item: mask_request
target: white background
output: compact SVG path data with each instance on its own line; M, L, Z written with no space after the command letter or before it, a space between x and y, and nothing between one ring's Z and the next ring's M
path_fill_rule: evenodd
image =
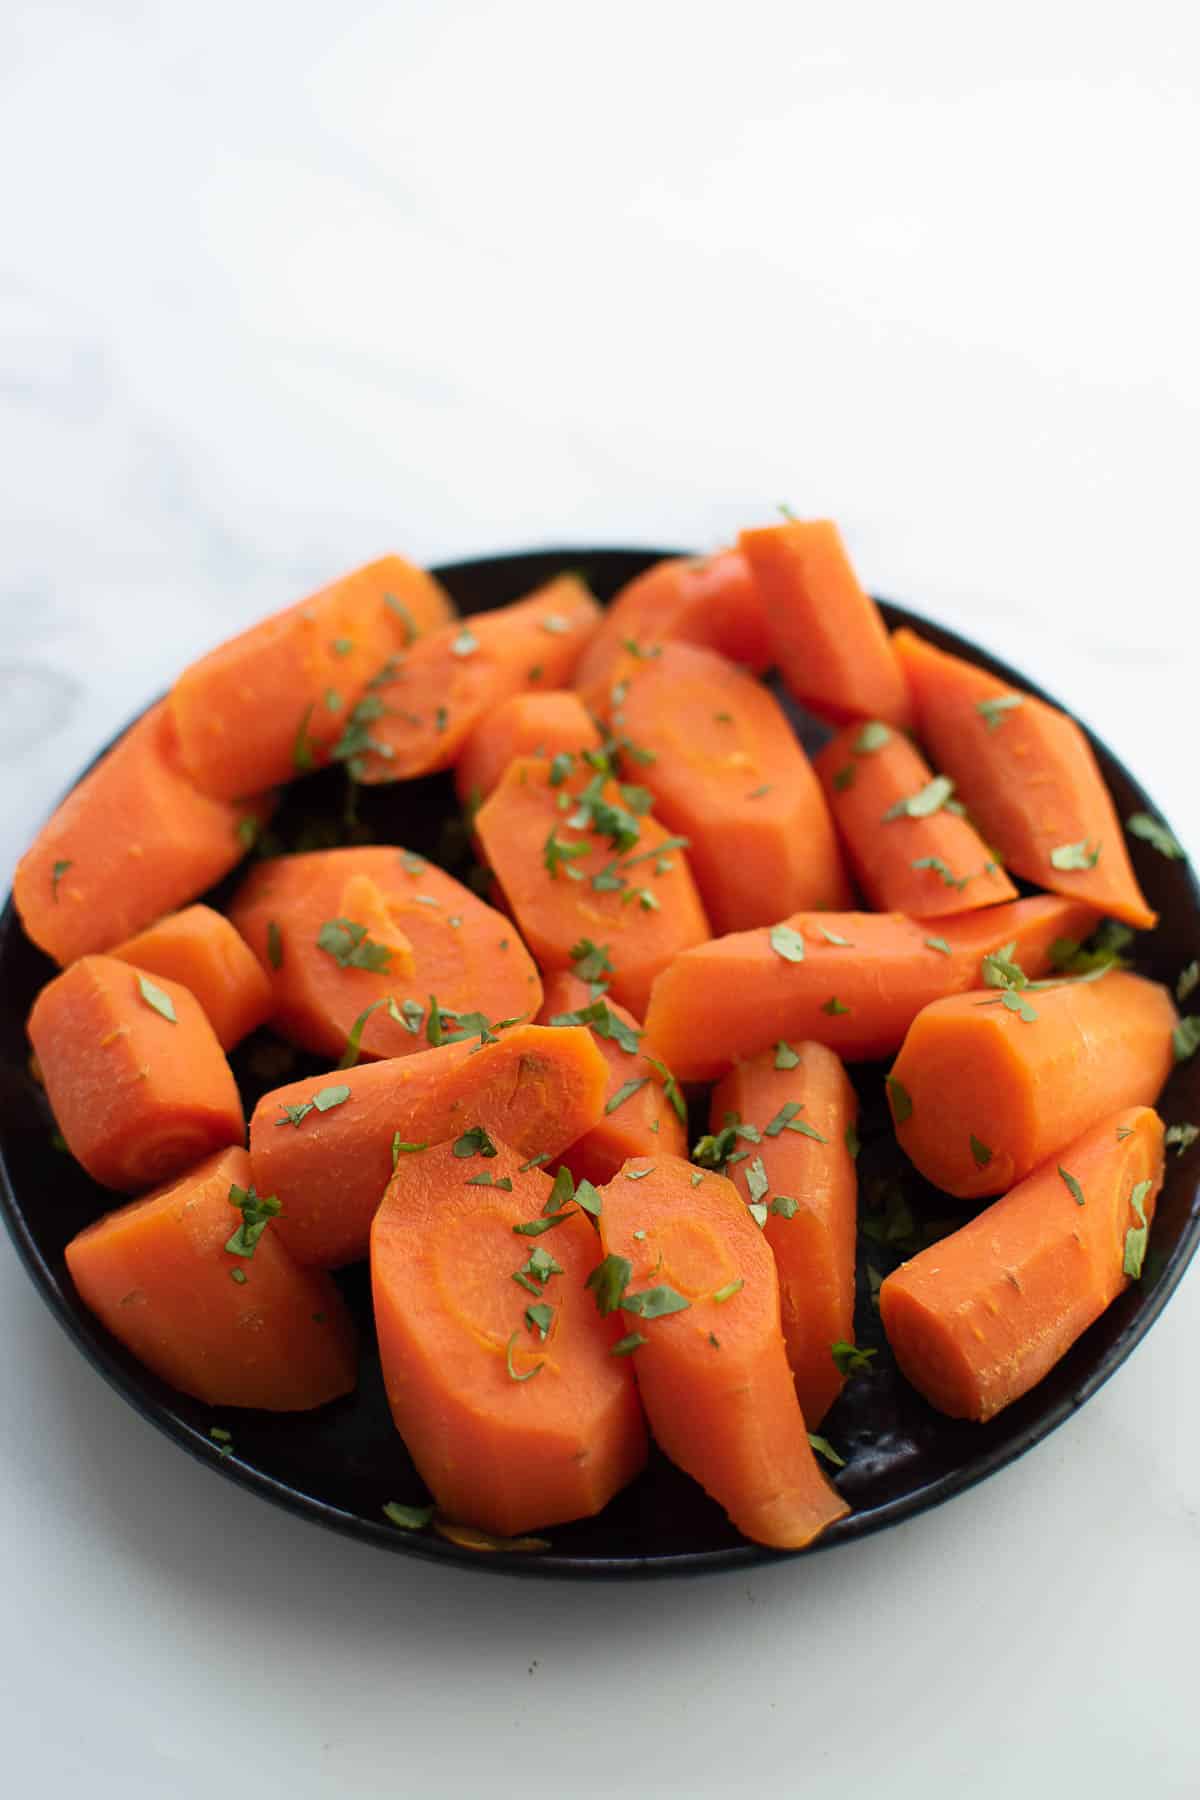
M1041 4L497 3L10 3L0 20L0 395L0 741L5 869L76 767L190 657L238 625L390 547L424 560L551 542L713 545L782 502L841 519L868 584L972 634L1067 695L1145 780L1184 839L1200 849L1196 778L1197 183L1200 26L1193 4ZM861 1546L748 1576L590 1589L427 1569L325 1536L201 1471L118 1401L73 1351L5 1246L1 1248L0 1727L7 1793L58 1797L611 1795L1014 1796L1196 1793L1194 1622L1200 1597L1200 1437L1195 1402L1200 1280L1193 1271L1145 1346L1070 1426L977 1492Z

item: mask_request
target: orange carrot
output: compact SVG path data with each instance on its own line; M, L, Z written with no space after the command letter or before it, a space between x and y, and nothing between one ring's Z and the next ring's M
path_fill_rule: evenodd
M641 1016L654 978L679 952L708 938L707 924L688 864L677 842L651 817L633 815L620 788L600 774L585 782L586 771L568 776L538 759L516 759L476 817L476 832L529 946L545 971L571 967L571 948L585 937L609 944L614 967L610 979L612 996Z
M857 1175L850 1137L857 1118L857 1098L837 1055L819 1043L810 1042L768 1051L735 1066L712 1093L711 1128L718 1151L725 1148L719 1136L732 1119L758 1133L735 1138L727 1173L749 1202L764 1207L764 1231L778 1270L784 1338L801 1408L808 1426L816 1428L841 1390L844 1372L832 1353L835 1345L853 1347L854 1329Z
M874 908L904 912L915 918L937 917L1015 899L1017 891L994 856L962 812L949 780L936 776L907 738L879 721L858 722L842 731L816 756L815 767L859 884Z
M599 617L599 608L577 576L562 575L512 605L479 613L434 633L414 648L378 695L382 710L368 721L369 742L355 759L354 772L363 782L376 783L403 779L449 767L481 720L513 694L529 688L548 690L564 686Z
M484 715L464 743L455 768L456 790L461 804L473 813L499 782L509 762L518 756L540 756L551 759L558 753L576 753L601 746L600 734L578 696L569 690L515 694Z
M355 1030L358 1055L368 1058L410 1055L423 1047L420 1017L432 994L445 1011L486 1013L489 1020L534 1015L541 1001L541 985L534 963L510 923L456 880L423 858L393 846L357 846L266 860L256 867L231 904L231 918L269 974L273 993L273 1023L283 1035L319 1055L340 1058Z
M653 795L655 816L672 831L688 837L688 860L714 931L746 930L803 908L844 908L851 899L832 823L816 777L779 704L763 685L714 652L693 644L668 642L639 660L619 687L620 701L612 722L635 743L641 757L635 779Z
M99 1184L133 1194L175 1177L213 1151L243 1141L246 1126L234 1078L209 1021L191 991L164 977L156 981L125 963L103 956L86 956L50 981L39 993L28 1019L28 1030L54 1116L72 1154Z
M954 1417L985 1421L1035 1386L1141 1269L1146 1238L1163 1178L1163 1126L1153 1110L1134 1107L1103 1119L960 1229L925 1250L886 1278L879 1293L882 1321L902 1372L933 1406Z
M899 1143L922 1174L947 1193L966 1200L1004 1192L1106 1114L1123 1107L1154 1104L1173 1064L1172 1033L1179 1020L1167 989L1130 973L1108 972L1101 980L1070 980L1044 989L988 990L950 996L925 1007L913 1021L887 1083Z
M1082 900L1140 930L1157 923L1134 876L1118 817L1088 741L1073 718L966 661L942 652L906 630L897 633L894 642L912 692L920 734L945 772L952 777L978 826L1015 873L1052 891Z
M877 606L858 581L836 526L829 520L815 520L744 531L738 537L759 588L766 613L774 658L789 689L814 711L839 723L855 717L878 718L903 728L911 722L911 705L904 677Z
M576 974L561 972L548 976L539 1023L553 1025L564 1017L589 1023L609 1070L604 1112L596 1124L561 1154L576 1179L586 1178L598 1186L611 1178L629 1156L659 1152L686 1157L686 1110L677 1086L664 1065L651 1063L638 1050L641 1028L631 1013ZM591 957L606 961L602 948L588 945ZM588 966L587 955L578 960Z
M133 965L155 977L164 976L185 986L194 994L213 1027L222 1049L228 1051L267 1020L272 1010L271 985L253 952L226 917L207 906L198 904L168 916L109 952L115 959Z
M371 1230L372 1288L384 1379L394 1420L439 1508L453 1518L508 1536L597 1513L642 1467L647 1451L644 1425L629 1359L611 1354L620 1331L617 1318L601 1319L584 1284L599 1258L595 1231L577 1206L556 1206L548 1178L502 1141L484 1136L480 1143L441 1143L401 1157Z
M981 958L1010 943L1028 976L1042 976L1050 966L1050 950L1058 939L1085 937L1098 921L1091 908L1046 895L923 924L899 914L798 914L776 927L720 937L678 956L656 980L646 1014L646 1048L669 1064L681 1081L707 1080L781 1039L814 1039L825 1043L847 1060L874 1060L894 1053L919 1010L940 997L979 985Z
M319 1406L352 1390L356 1380L356 1335L341 1294L327 1273L299 1268L284 1249L270 1215L253 1192L247 1152L232 1147L208 1158L181 1178L105 1216L76 1236L66 1249L66 1262L82 1300L114 1337L163 1381L210 1405L297 1411ZM266 1219L261 1235L254 1221Z
M234 867L271 811L271 796L231 805L199 793L182 772L169 711L162 702L150 709L73 789L20 860L14 879L14 899L28 937L61 964L121 942L162 914L190 902Z
M448 597L434 577L397 556L386 556L260 622L190 665L176 682L169 699L185 765L196 785L224 799L282 784L329 760L371 683L421 635L444 625L455 613Z
M336 1267L366 1255L371 1220L405 1144L440 1141L479 1123L503 1138L527 1157L550 1161L601 1118L607 1084L607 1067L589 1030L521 1026L505 1030L497 1041L481 1045L477 1034L418 1054L331 1073L276 1089L262 1097L251 1120L250 1144L255 1183L260 1192L278 1194L284 1207L279 1234L299 1263Z
M638 1384L653 1435L666 1454L705 1488L747 1537L779 1549L801 1549L849 1509L816 1466L788 1362L781 1328L778 1279L771 1250L730 1182L673 1157L633 1158L604 1189L600 1226L606 1258L595 1284L598 1304L623 1306Z

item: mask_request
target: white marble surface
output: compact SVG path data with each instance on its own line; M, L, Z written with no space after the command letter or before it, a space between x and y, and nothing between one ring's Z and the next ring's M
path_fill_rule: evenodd
M384 547L428 560L551 541L712 544L779 501L840 517L870 584L974 635L1074 697L1200 852L1194 745L1198 605L1194 526L1200 386L1195 218L1200 30L1191 4L825 5L423 0L392 6L11 2L0 20L0 150L7 176L0 247L0 748L6 773L0 843L5 869L81 761L195 650ZM569 1795L856 1794L884 1786L892 1795L1195 1794L1193 1617L1200 1599L1200 1447L1194 1381L1200 1278L1193 1271L1146 1344L1079 1417L1019 1464L942 1510L856 1548L748 1577L586 1590L413 1568L321 1534L204 1475L102 1387L1 1246L0 1537L8 1549L0 1627L0 1716L8 1792L49 1796L474 1796L531 1786Z

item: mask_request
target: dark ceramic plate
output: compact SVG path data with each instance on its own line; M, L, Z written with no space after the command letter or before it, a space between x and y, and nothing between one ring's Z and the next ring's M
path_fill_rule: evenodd
M371 1328L365 1268L354 1268L339 1279L365 1331L361 1382L354 1395L314 1413L294 1416L213 1411L165 1387L125 1353L83 1310L64 1267L65 1243L112 1202L53 1143L45 1101L28 1073L23 1019L52 966L26 939L10 901L0 920L0 1182L6 1220L15 1245L47 1303L98 1371L142 1414L209 1467L301 1516L390 1550L450 1563L540 1575L623 1576L714 1571L770 1561L776 1556L739 1538L713 1501L660 1457L597 1518L551 1530L552 1550L540 1555L478 1555L430 1535L400 1532L384 1520L381 1509L389 1499L417 1503L426 1497L388 1414ZM862 1066L853 1071L862 1104L859 1343L878 1346L873 1377L851 1381L822 1429L847 1460L836 1481L854 1511L827 1531L820 1545L844 1544L939 1503L979 1481L1039 1442L1097 1390L1149 1329L1176 1286L1200 1236L1200 1144L1178 1161L1172 1154L1154 1225L1145 1277L1115 1303L1036 1389L985 1427L956 1423L935 1413L906 1385L892 1363L869 1297L868 1263L883 1274L913 1248L903 1216L945 1224L949 1202L922 1184L895 1147L882 1097L881 1069ZM566 567L582 571L603 600L664 552L566 549L464 562L437 571L465 612L507 603ZM403 793L368 789L362 804L362 839L401 841L464 874L470 863L448 776L404 784ZM1163 922L1138 948L1138 968L1170 983L1200 945L1200 895L1188 867L1134 840L1131 845L1140 881ZM314 777L290 791L274 827L289 849L338 841L342 801L340 773ZM233 1060L246 1097L318 1067L299 1062L284 1074L271 1069L272 1041L262 1036L240 1047ZM954 635L886 603L887 623L912 625L930 640L1028 688L1024 679ZM1200 1117L1199 1058L1175 1071L1161 1106L1168 1121ZM1120 815L1154 807L1114 756L1092 739ZM223 1457L208 1435L214 1423L232 1430L234 1452ZM795 711L796 728L812 746L824 733ZM887 1222L900 1234L887 1244Z

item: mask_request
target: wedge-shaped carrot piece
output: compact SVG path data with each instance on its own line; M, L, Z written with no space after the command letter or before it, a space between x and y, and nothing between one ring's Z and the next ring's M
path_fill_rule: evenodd
M377 783L412 777L451 766L478 723L512 694L531 688L549 690L564 687L600 615L596 602L579 577L564 574L512 605L475 614L437 632L417 645L381 691L382 711L369 722L369 743L355 760L354 772L364 782Z
M291 1084L263 1095L251 1119L250 1148L257 1191L278 1195L283 1205L279 1234L300 1263L338 1267L366 1255L372 1217L406 1144L440 1141L481 1123L530 1158L553 1160L602 1116L608 1079L607 1066L587 1028L554 1030L524 1024L502 1032L497 1043L468 1037L404 1058L369 1064Z
M1012 943L1015 957L1029 976L1042 976L1050 966L1050 951L1057 939L1086 937L1098 921L1092 908L1055 897L1042 896L922 924L899 914L797 914L775 927L721 937L679 955L655 982L646 1016L645 1048L662 1059L685 1081L714 1079L733 1064L782 1039L817 1039L848 1060L873 1060L893 1054L919 1011L934 1000L981 984L981 958Z
M762 684L713 651L688 643L667 643L640 659L624 683L613 724L638 747L640 758L634 779L654 796L654 814L669 830L688 837L688 860L714 931L747 930L806 907L835 909L849 905L850 892L830 815L816 775L777 700Z
M490 1020L534 1015L543 992L536 968L513 926L463 885L425 859L392 846L357 846L272 859L258 864L231 905L231 919L257 955L272 984L274 1025L283 1035L319 1055L340 1058L358 1022L357 1053L366 1058L410 1055L425 1047L424 1024L432 995L444 1011L484 1011Z
M282 1245L272 1219L257 1208L246 1151L233 1147L210 1157L179 1179L99 1219L66 1246L66 1263L82 1299L113 1336L162 1380L210 1405L294 1411L317 1407L352 1390L357 1374L356 1334L341 1295L327 1273L298 1268ZM267 1223L259 1235L255 1220L265 1216Z
M199 904L165 916L145 931L109 951L115 959L133 965L156 977L164 976L187 987L201 1004L223 1050L228 1051L270 1017L272 1006L271 986L257 958L229 920L208 906Z
M497 785L509 763L517 756L540 756L551 760L558 753L570 754L601 747L600 733L579 696L568 689L542 693L530 692L515 694L484 715L464 743L454 770L458 799L472 814Z
M594 1126L562 1153L561 1161L568 1165L576 1179L585 1178L599 1186L611 1178L629 1156L659 1152L686 1157L686 1110L677 1086L665 1065L652 1063L640 1051L641 1028L632 1013L574 973L559 972L548 977L539 1023L551 1025L564 1018L588 1023L608 1067L608 1083L603 1114Z
M120 943L161 915L193 900L234 867L271 811L271 796L233 805L200 794L181 769L174 730L166 702L152 707L75 787L41 831L19 863L14 878L14 899L28 937L61 964Z
M835 1345L854 1346L857 1175L848 1137L857 1120L857 1098L837 1055L819 1043L806 1042L774 1049L737 1064L713 1091L710 1132L717 1137L731 1116L758 1135L737 1135L733 1155L741 1157L726 1170L745 1200L765 1209L764 1233L778 1270L783 1334L801 1408L808 1426L816 1428L841 1390L844 1375L832 1352Z
M1140 1271L1146 1238L1163 1178L1163 1126L1149 1108L1131 1108L1104 1118L960 1229L925 1250L886 1278L879 1293L882 1322L902 1373L935 1408L954 1417L985 1421L1032 1389Z
M596 1287L598 1304L622 1304L639 1388L653 1436L669 1458L697 1480L746 1536L777 1549L802 1549L849 1509L815 1464L781 1331L778 1277L770 1249L732 1183L714 1173L700 1174L679 1158L632 1159L604 1189L600 1228L607 1260Z
M641 1409L629 1359L611 1354L620 1333L618 1317L601 1318L584 1284L599 1259L596 1234L583 1211L551 1201L551 1181L539 1170L521 1169L526 1158L499 1139L444 1142L401 1157L371 1230L372 1289L384 1379L394 1421L440 1509L452 1518L507 1536L594 1514L641 1470L648 1447Z
M524 937L544 971L571 968L571 948L586 937L609 945L612 967L611 994L640 1017L655 976L681 951L706 940L710 932L684 850L651 815L633 815L618 784L583 769L569 775L539 759L516 759L476 817L476 832Z
M176 682L169 697L185 767L199 788L226 799L282 784L324 763L346 733L353 712L385 665L401 656L418 637L443 625L455 614L449 598L434 577L397 556L388 556L357 570L313 595L270 616L190 665Z
M938 917L1015 899L1017 892L998 861L962 812L949 779L936 776L906 737L879 721L859 721L839 733L815 758L815 767L859 885L871 904L879 910L904 912L915 918Z
M836 525L827 520L797 521L741 532L739 539L760 591L767 616L773 658L790 690L813 711L838 723L854 717L877 718L904 728L911 722L911 704L904 676L877 605L859 584Z
M1138 975L1116 971L1098 980L1069 981L1046 989L970 992L935 1001L914 1018L887 1083L898 1140L920 1172L943 1191L967 1200L1004 1192L1102 1117L1122 1107L1154 1104L1173 1063L1172 1034L1179 1019L1167 989Z
M919 733L940 767L953 779L978 826L1015 873L1050 890L1082 900L1140 930L1156 924L1132 869L1122 829L1093 752L1082 730L1071 717L966 661L938 650L906 629L893 639L912 692Z

